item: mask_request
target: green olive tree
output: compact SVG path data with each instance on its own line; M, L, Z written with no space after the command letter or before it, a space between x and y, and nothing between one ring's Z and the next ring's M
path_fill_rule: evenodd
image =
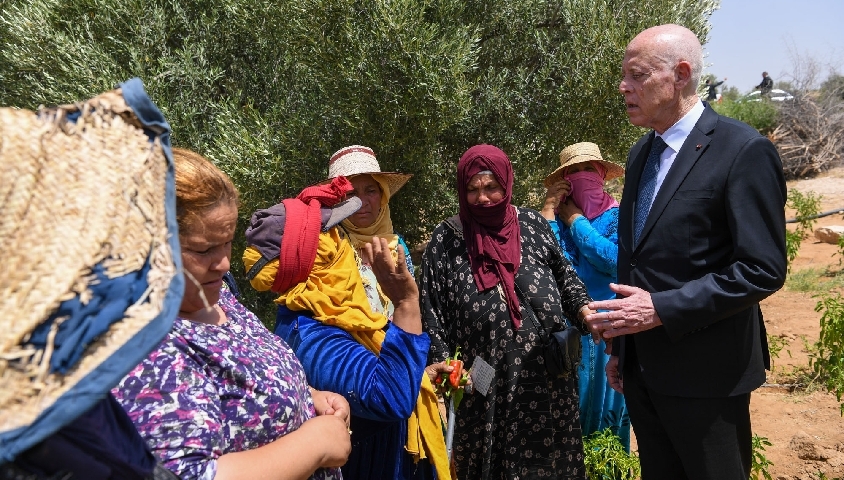
M461 154L474 143L497 144L511 156L516 173L515 203L536 206L541 179L558 165L558 152L571 142L598 142L609 161L624 162L628 148L642 132L628 123L617 87L624 46L636 33L652 25L672 22L688 26L705 42L709 28L708 19L719 0L172 0L0 0L0 104L27 108L75 101L111 88L130 77L139 76L173 127L173 144L198 150L230 174L242 193L241 232L253 210L266 207L326 177L328 156L343 146L356 143L373 147L383 168L416 174L409 184L391 201L394 225L413 245L424 241L437 222L456 212L455 165ZM245 303L268 322L273 314L267 302L248 291ZM233 271L242 277L243 269L238 257L244 247L242 235L234 250Z

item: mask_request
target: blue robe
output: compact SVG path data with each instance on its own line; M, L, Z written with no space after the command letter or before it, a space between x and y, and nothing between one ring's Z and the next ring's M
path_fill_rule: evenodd
M432 479L434 475L431 464L424 460L416 464L404 448L407 434L407 422L416 404L430 344L428 334L410 334L391 324L387 329L380 355L376 356L359 343L347 332L337 327L324 324L285 307L279 306L275 332L289 344L303 364L309 384L316 389L340 393L348 400L351 410L352 450L347 462L341 469L346 480L383 480Z
M567 258L587 288L589 295L595 300L615 299L615 293L610 290L609 283L617 281L618 207L614 207L590 221L583 216L577 218L569 228L558 219L549 222ZM623 396L610 388L606 378L605 367L610 356L603 352L606 347L603 340L596 346L590 336L582 336L582 360L579 368L580 420L584 437L610 427L628 451L630 447L630 422Z

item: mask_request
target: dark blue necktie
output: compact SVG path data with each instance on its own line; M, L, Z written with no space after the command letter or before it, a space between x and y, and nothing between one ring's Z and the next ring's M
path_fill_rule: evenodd
M647 218L655 193L657 177L659 171L660 157L667 146L660 136L655 136L651 146L650 152L647 158L639 184L639 189L635 207L634 220L634 244L637 244Z

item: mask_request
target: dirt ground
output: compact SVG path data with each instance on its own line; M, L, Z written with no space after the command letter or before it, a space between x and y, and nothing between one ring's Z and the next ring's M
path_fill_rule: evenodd
M782 337L788 343L774 360L774 371L768 373L768 382L751 396L752 432L768 439L772 445L765 448L764 456L774 464L767 469L774 480L819 480L821 472L828 479L844 479L844 417L840 416L839 405L834 395L820 388L792 388L793 384L802 378L791 373L796 368L808 369L809 360L801 336L811 344L818 340L820 313L813 311L817 301L812 294L790 291L787 287L762 302L762 308L769 335ZM821 212L844 207L844 168L837 168L817 178L788 182L788 188L822 195ZM808 268L839 270L837 246L819 242L813 236L803 241L792 268L792 272ZM842 215L835 214L817 220L815 227L838 225L844 226ZM794 212L786 209L786 218L793 218Z

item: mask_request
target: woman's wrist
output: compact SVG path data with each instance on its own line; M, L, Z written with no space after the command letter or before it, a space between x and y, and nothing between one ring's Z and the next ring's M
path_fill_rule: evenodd
M410 299L407 299L397 304L394 303L394 310L392 323L400 328L405 332L418 335L422 333L421 311L419 305L418 297L415 302Z
M582 214L578 213L574 213L563 220L567 227L571 227L573 224L577 219L578 218L583 216Z
M593 312L589 309L588 305L583 305L578 311L578 318L579 318L581 322L583 322L586 316Z
M547 220L556 220L556 211L555 213L556 207L552 204L545 204L540 212L543 217Z

